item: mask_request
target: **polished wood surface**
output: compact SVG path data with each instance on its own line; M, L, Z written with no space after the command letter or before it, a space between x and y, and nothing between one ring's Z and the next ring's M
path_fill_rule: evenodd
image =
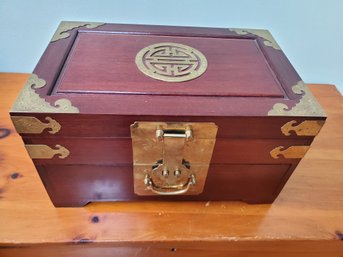
M246 96L284 98L284 93L269 64L258 45L254 39L242 39L216 38L204 36L200 37L141 35L132 35L95 32L89 33L79 33L74 43L72 52L68 57L64 65L65 69L53 90L57 93L117 94L158 95L177 95L220 96ZM153 44L171 42L186 45L196 49L203 53L209 65L205 73L198 78L183 83L168 83L150 78L139 71L134 60L138 52L145 47Z
M27 74L0 74L0 81L0 256L163 256L312 256L326 256L341 257L343 252L343 142L342 131L343 121L342 98L333 85L310 85L311 89L326 111L328 116L327 122L279 196L272 205L250 205L238 202L139 202L103 203L90 204L82 208L54 208L47 195L36 171L10 121L8 110L28 76Z
M266 117L276 103L283 103L290 107L297 104L302 96L291 90L301 79L283 52L268 45L265 38L252 33L240 34L226 28L210 28L115 24L106 23L95 28L89 28L82 26L68 30L68 37L50 43L32 73L46 81L46 86L35 90L46 101L53 104L60 98L67 98L83 114L105 114L129 116L152 115L166 117L202 117L206 116L227 117ZM143 48L153 43L174 42L197 47L208 59L208 70L196 79L180 83L169 83L156 80L144 75L135 65L135 55Z

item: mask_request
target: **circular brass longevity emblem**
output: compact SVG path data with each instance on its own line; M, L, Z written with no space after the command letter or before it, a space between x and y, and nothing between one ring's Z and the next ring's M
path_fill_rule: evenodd
M202 75L207 70L207 61L204 55L199 51L186 45L174 43L159 43L151 45L140 50L136 56L136 64L140 71L152 78L159 80L170 82L180 82L192 80Z

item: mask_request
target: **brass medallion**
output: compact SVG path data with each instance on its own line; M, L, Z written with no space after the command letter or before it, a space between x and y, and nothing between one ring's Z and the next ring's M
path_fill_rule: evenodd
M167 43L160 43L151 45L142 49L137 53L135 61L138 69L146 75L154 79L169 82L182 82L192 80L202 75L206 71L208 64L205 56L198 50L186 45L166 42Z

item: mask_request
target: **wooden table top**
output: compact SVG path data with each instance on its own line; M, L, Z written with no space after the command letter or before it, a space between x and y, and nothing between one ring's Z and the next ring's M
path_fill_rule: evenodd
M328 114L327 122L313 143L307 155L301 162L275 202L270 205L250 205L239 202L141 202L93 203L81 208L54 208L24 147L9 118L8 111L20 89L28 77L28 74L1 73L0 78L0 256L63 256L101 256L125 255L150 256L225 256L230 253L234 256L324 256L343 256L343 116L342 97L333 85L308 85Z

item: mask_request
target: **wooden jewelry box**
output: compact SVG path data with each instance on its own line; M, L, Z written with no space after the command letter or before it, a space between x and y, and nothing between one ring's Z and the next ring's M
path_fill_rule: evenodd
M239 200L251 203L271 203L275 199L325 122L325 114L268 31L264 30L203 28L112 24L77 22L62 22L16 101L10 113L17 131L22 137L26 148L36 167L54 206L82 206L93 201L188 200Z

